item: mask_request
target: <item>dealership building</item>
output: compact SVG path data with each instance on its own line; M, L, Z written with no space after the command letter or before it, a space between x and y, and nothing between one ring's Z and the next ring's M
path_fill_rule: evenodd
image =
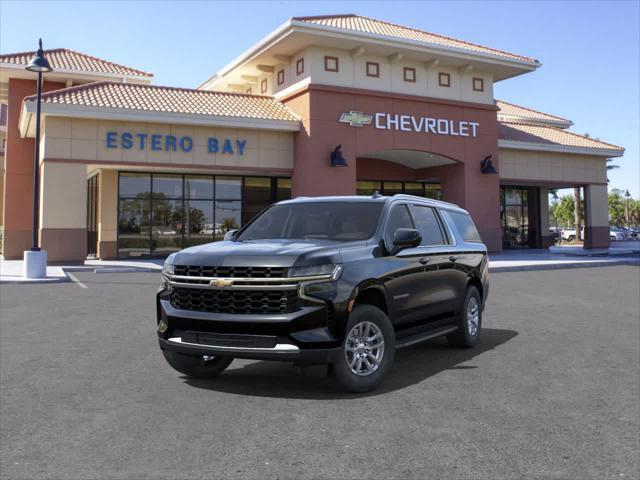
M534 71L542 65L535 59L386 22L354 15L292 18L194 89L154 86L152 74L67 49L44 50L54 71L45 75L42 100L40 165L40 239L51 261L81 261L89 255L104 259L161 256L185 247L221 238L225 231L240 226L273 201L300 196L407 193L456 203L470 211L490 251L521 247L545 247L551 243L548 221L549 189L580 187L584 198L585 247L609 246L606 159L623 155L621 147L570 132L572 121L494 98L493 84ZM33 200L33 160L36 114L36 75L24 69L35 52L0 54L0 93L3 145L2 196L3 256L18 259L31 247Z

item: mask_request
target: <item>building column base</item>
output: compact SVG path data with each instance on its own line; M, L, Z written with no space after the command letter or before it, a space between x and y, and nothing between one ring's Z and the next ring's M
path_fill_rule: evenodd
M48 253L48 258L50 262L70 262L85 261L87 254L87 234L86 229L65 229L45 228L41 230L41 243Z
M98 250L97 255L100 260L106 260L117 259L117 243L114 241L100 241L98 244Z
M553 237L549 236L541 236L540 239L540 247L543 248L547 248L554 245L555 243Z
M609 227L598 226L600 227L585 227L585 233L584 248L590 249L595 248L609 248L610 244L610 238Z

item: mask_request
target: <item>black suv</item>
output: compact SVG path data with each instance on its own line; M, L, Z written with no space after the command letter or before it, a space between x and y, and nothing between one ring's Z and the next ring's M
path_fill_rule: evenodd
M157 330L160 346L171 367L191 377L210 378L219 374L236 358L291 361L300 364L326 363L338 384L348 391L363 392L376 388L392 365L396 349L443 335L456 347L472 347L478 341L488 289L488 254L468 213L452 204L407 195L375 196L369 197L328 197L300 198L273 204L240 230L227 233L223 241L186 249L169 256L163 268L161 288L157 295Z

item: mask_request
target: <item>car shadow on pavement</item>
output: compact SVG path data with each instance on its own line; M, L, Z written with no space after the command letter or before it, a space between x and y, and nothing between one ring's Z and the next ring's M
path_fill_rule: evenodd
M380 388L372 392L361 394L351 394L340 391L333 384L325 366L297 368L286 362L269 361L256 361L237 368L232 363L230 369L214 379L202 380L184 377L185 383L193 387L227 393L252 396L282 398L319 399L360 398L364 396L373 396L398 390L422 382L443 371L454 369L473 369L478 367L471 365L461 365L466 362L513 339L519 333L513 330L484 328L479 343L472 349L458 349L449 347L445 338L439 338L406 348L397 351L393 367Z

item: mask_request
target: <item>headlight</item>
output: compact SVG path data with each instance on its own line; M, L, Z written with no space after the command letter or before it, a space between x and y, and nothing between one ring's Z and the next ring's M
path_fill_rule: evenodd
M167 263L165 263L162 270L164 274L170 275L174 275L175 273L175 265Z
M310 266L298 267L294 267L289 270L289 277L303 277L312 276L329 275L333 275L337 278L341 266L337 264L325 264L323 265Z

